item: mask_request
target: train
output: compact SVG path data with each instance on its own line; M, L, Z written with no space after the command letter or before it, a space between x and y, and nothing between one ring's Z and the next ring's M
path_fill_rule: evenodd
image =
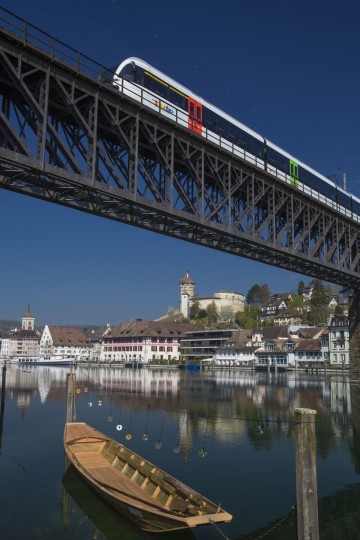
M302 162L264 137L208 102L146 62L136 57L131 57L124 60L112 73L112 84L120 89L125 94L153 110L213 143L218 145L283 182L289 183L309 196L360 223L360 199L343 189L333 181Z

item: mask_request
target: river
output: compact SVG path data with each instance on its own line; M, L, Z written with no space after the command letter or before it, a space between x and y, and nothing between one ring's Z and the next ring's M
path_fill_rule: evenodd
M317 466L320 536L324 540L360 539L360 386L346 374L260 373L237 369L190 372L173 369L87 368L77 367L76 419L90 424L120 442L222 506L233 515L232 523L206 526L188 532L156 535L142 533L111 510L84 484L73 469L64 470L63 433L66 409L66 376L70 368L7 366L5 391L2 395L0 475L0 534L2 538L34 540L90 539L133 540L157 537L166 540L207 539L296 539L294 408L304 407L316 410Z

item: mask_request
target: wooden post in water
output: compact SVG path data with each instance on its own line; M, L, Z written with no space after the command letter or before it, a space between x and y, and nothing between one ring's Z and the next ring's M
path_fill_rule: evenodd
M66 423L73 422L75 418L74 419L75 412L74 407L75 409L75 395L76 389L75 378L75 374L74 367L72 367L71 372L67 376L67 382L66 387L67 391L66 400Z
M297 408L294 413L296 424L296 485L297 507L297 522L298 540L319 540L318 510L317 489L316 450L315 417L316 411L311 409Z

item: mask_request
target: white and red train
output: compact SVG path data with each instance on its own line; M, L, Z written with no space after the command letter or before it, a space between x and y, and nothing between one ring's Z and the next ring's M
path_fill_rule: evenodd
M140 59L133 57L125 60L118 66L112 78L112 83L117 86L122 92L164 116L240 157L284 182L290 183L310 196L360 223L360 199L346 191L326 177L316 171L243 124L209 103L155 68Z

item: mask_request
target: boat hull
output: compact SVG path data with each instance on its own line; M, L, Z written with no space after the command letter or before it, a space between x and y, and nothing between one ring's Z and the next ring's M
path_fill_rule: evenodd
M70 366L76 364L76 359L73 357L66 358L61 358L54 356L55 357L49 356L51 357L15 357L10 360L10 364L22 364L29 365L52 366Z
M73 465L92 489L119 513L144 531L151 532L166 532L190 528L211 523L231 521L232 516L213 503L178 480L172 477L132 451L84 423L67 423L65 428L64 445L66 453Z

